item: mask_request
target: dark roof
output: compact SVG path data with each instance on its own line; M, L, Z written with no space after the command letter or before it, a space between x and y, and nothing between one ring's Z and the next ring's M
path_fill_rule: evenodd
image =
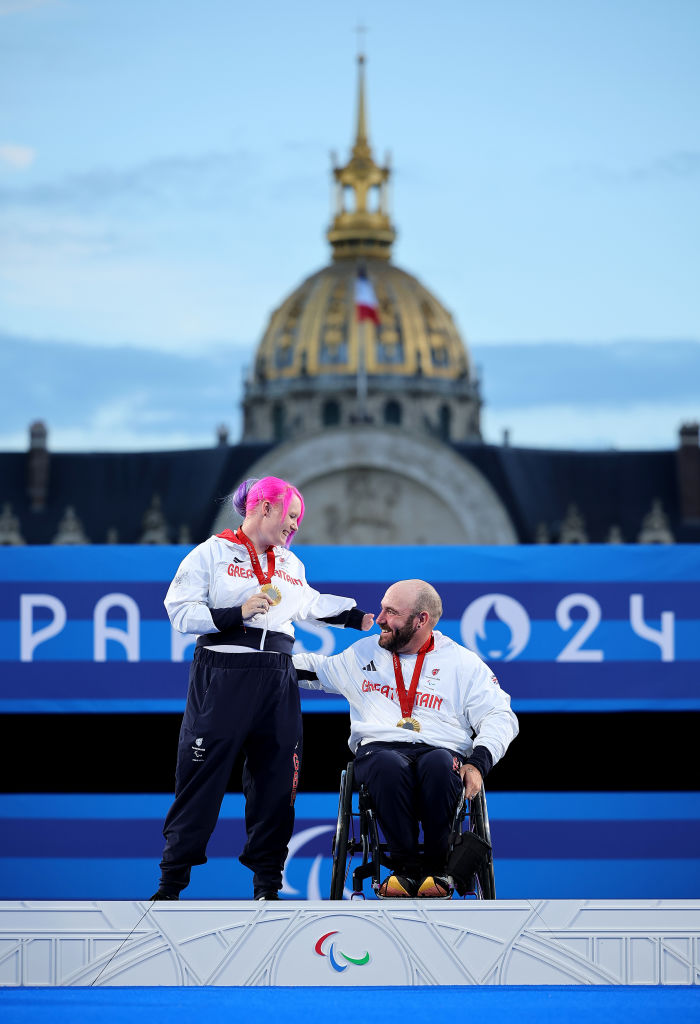
M170 541L177 542L180 525L187 525L193 543L207 539L222 502L247 469L271 447L265 443L182 451L114 453L50 453L48 498L45 511L31 512L27 492L27 454L0 454L0 507L9 501L20 522L20 531L27 543L51 543L68 505L73 506L91 543L105 543L109 528L116 528L120 543L138 543L143 529L143 518L156 493L160 497L162 511L171 532Z
M143 532L143 517L157 493L170 533L170 540L176 543L181 525L187 525L193 544L207 538L222 502L249 467L274 446L270 444L241 444L200 450L117 453L50 453L47 507L41 512L31 512L27 492L28 453L0 453L0 509L8 501L19 520L21 533L28 544L51 544L67 506L72 505L91 543L105 543L109 528L116 529L120 543L138 543ZM521 543L533 543L540 522L546 524L552 541L556 539L570 503L575 503L583 517L590 542L606 542L611 525L619 526L625 542L634 542L654 499L660 499L676 541L700 543L700 525L681 522L677 475L677 451L626 452L622 451L590 452L529 449L475 443L452 446L459 455L473 464L489 481L507 509Z
M683 523L680 516L676 451L571 451L517 448L480 444L461 444L453 446L458 453L479 469L492 485L508 510L521 542L533 542L540 522L546 525L553 540L557 539L562 522L570 505L575 502L583 518L589 542L606 543L611 525L619 526L624 542L636 542L644 517L650 512L654 499L660 499L676 541L700 541L700 527Z

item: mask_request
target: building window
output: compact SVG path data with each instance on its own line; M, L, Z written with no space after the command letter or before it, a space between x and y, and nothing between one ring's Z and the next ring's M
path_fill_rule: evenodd
M272 412L273 428L273 436L275 441L279 442L283 440L285 435L285 413L283 405L279 403L274 405Z
M384 407L384 423L392 425L400 425L402 417L402 412L400 402L393 400L389 400Z
M323 407L321 411L321 417L324 427L337 427L340 422L340 405L334 398L330 398L323 403Z
M442 441L449 441L451 433L451 411L448 405L444 405L440 407L439 416L439 435Z

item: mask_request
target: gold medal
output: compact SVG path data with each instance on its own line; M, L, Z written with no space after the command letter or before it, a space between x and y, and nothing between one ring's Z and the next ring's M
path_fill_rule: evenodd
M414 705L418 683L424 660L427 653L434 648L433 633L418 651L408 693L405 688L401 663L396 652L391 653L396 683L396 689L403 717L396 723L396 727L417 733L421 731L421 724L416 718L411 716L411 711Z
M421 723L414 717L402 717L397 723L397 728L405 729L409 731L420 732L421 730Z
M261 592L267 595L272 605L275 606L281 602L282 596L278 587L270 583L265 583L260 588Z

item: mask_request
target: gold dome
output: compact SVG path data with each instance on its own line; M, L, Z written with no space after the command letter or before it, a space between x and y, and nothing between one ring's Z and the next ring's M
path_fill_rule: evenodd
M244 441L279 441L336 425L384 422L450 440L480 440L480 385L471 369L468 353L449 312L417 279L389 262L395 234L386 203L390 169L375 164L368 138L365 106L364 57L358 58L358 103L355 141L348 164L332 168L337 191L334 215L328 233L334 261L302 282L272 314L244 387ZM377 296L379 323L356 321L355 287L359 271L363 269Z
M359 261L342 259L310 276L289 296L273 314L258 349L255 368L257 377L268 381L325 376L355 376L358 372L358 357L360 342L364 335L366 373L370 376L421 376L438 380L457 380L470 376L468 354L450 313L417 279L382 259L361 261L378 298L380 325L369 323L362 329L355 316L354 291Z

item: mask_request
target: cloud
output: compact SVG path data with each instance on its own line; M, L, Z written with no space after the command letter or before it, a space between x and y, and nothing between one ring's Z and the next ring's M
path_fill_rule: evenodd
M614 167L597 163L580 163L569 169L576 179L591 179L605 185L622 186L633 184L646 184L689 181L695 181L700 175L700 151L688 149L662 155L654 159L640 164L623 167Z
M4 400L0 409L0 449L26 450L29 426L33 419L43 419L48 425L50 447L54 450L96 451L159 450L212 446L215 442L217 424L228 423L232 437L237 437L240 427L241 364L247 354L231 346L210 352L198 352L196 356L180 356L124 346L96 347L65 342L29 340L0 335L0 377L4 383ZM42 367L40 372L27 374L27 366Z
M55 213L51 216L43 216L34 211L21 217L9 214L0 228L0 244L3 250L5 262L2 276L5 281L15 282L19 294L26 288L26 281L16 282L18 268L25 266L34 271L52 262L52 258L65 269L68 260L96 257L118 252L123 235L117 224L106 228L90 220L68 212ZM37 290L37 281L33 279L33 289Z
M91 209L122 200L150 202L177 201L181 199L205 201L230 191L234 180L239 186L242 174L246 178L254 172L254 161L250 154L241 151L236 153L214 152L193 157L173 156L156 159L125 169L97 168L85 173L70 175L59 181L39 183L29 186L0 188L0 201L9 206L40 207L63 207L81 210Z
M190 355L165 354L152 349L121 346L97 347L58 341L36 341L0 335L0 377L4 384L4 399L0 409L0 450L26 450L29 422L41 417L49 427L49 445L53 450L112 451L187 449L215 445L217 424L228 423L233 443L240 437L241 368L252 361L252 349L228 345ZM484 346L491 358L484 370L484 437L489 442L500 443L504 429L511 430L511 444L521 447L600 449L675 449L680 424L700 417L700 343L663 342L651 343L618 342L613 345L532 344ZM609 387L605 394L596 394L591 385L598 379ZM665 362L675 366L675 373L659 372ZM27 373L27 367L41 367L41 372Z
M101 218L97 218L94 232L73 230L70 219L50 217L46 224L54 233L45 246L19 237L11 244L0 242L4 257L0 271L0 330L31 337L47 336L47 323L55 336L74 339L88 346L111 347L128 344L187 354L218 343L229 345L254 343L266 321L260 311L270 310L288 283L288 267L246 261L247 253L225 234L227 225L204 227L189 236L163 228L160 238L149 225L133 228L130 234L119 225L102 232Z
M34 162L36 155L36 151L30 147L24 145L13 143L2 143L0 146L0 162L16 170L23 170L30 166Z
M653 403L660 400L694 403L700 413L700 343L692 341L637 342L629 340L595 344L579 342L471 345L472 356L483 378L483 392L487 404L517 410L551 403L554 395L560 404L584 406L588 409L607 408L632 401Z
M629 181L646 181L684 179L696 179L700 174L700 151L681 151L661 157L656 160L630 169L626 176Z
M678 431L682 423L697 422L700 417L700 403L679 403L659 400L655 402L622 401L615 404L591 407L584 400L579 404L549 403L530 408L493 407L485 410L482 422L485 441L500 444L507 429L510 443L514 447L584 450L620 449L625 450L670 450L678 447Z
M0 0L0 16L26 12L40 7L51 6L55 4L56 0Z

